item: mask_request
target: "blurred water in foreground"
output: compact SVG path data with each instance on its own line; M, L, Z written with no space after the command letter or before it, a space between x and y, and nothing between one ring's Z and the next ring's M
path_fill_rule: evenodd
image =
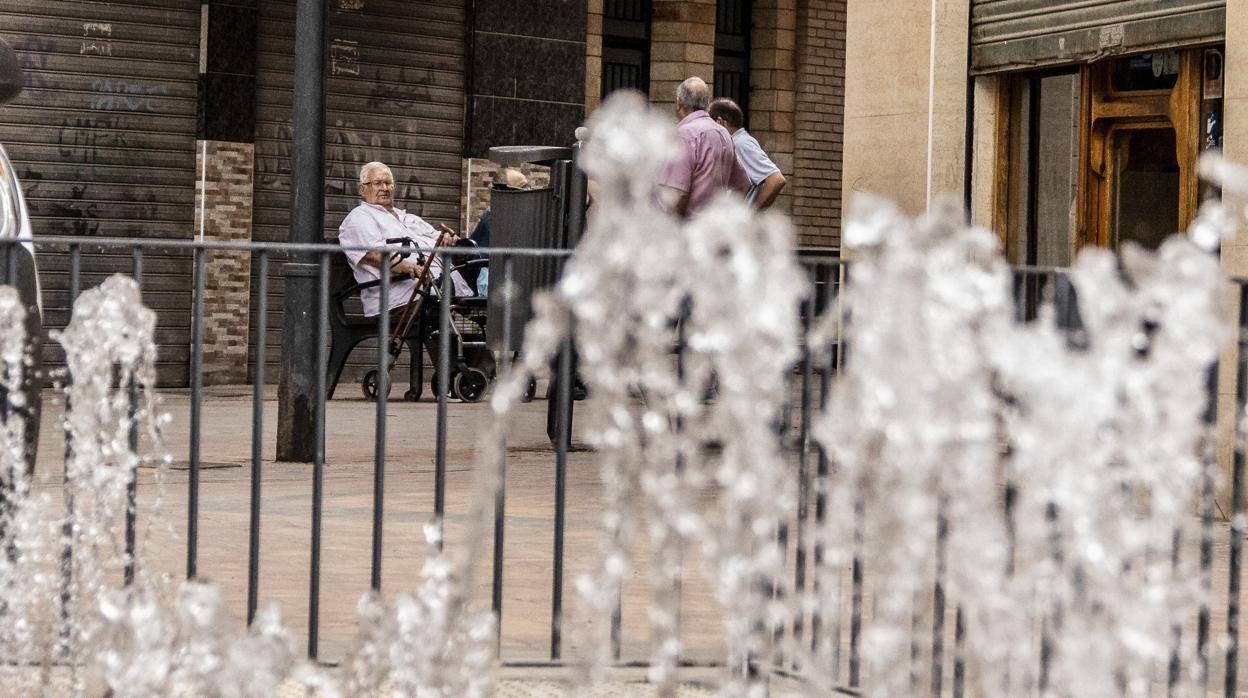
M467 598L474 563L485 548L503 456L498 447L531 374L545 372L573 326L581 373L594 395L581 410L605 491L600 558L575 586L594 635L581 638L581 688L603 680L611 663L610 616L634 562L627 553L644 537L652 554L650 679L659 695L672 695L680 681L679 603L682 574L704 573L716 589L724 645L723 696L763 695L772 658L782 656L817 696L844 682L846 638L852 636L864 694L895 697L927 691L930 667L944 661L934 637L955 602L967 695L1147 696L1159 680L1181 694L1197 692L1202 662L1187 627L1211 594L1198 571L1196 503L1212 479L1205 375L1233 333L1215 249L1234 233L1234 216L1210 203L1187 236L1173 236L1158 252L1085 250L1067 276L1077 302L1077 323L1047 307L1033 323L1015 322L1010 273L992 232L965 226L957 208L939 208L914 221L880 200L861 199L843 235L854 261L835 304L806 331L800 308L812 290L795 255L791 224L779 215L754 216L741 201L724 198L684 225L654 207L654 184L677 143L669 120L632 95L611 98L592 118L582 161L598 192L587 233L558 287L537 299L520 370L500 380L490 401L497 423L481 440L480 486L467 545L436 553L438 526L429 526L430 552L419 587L393 599L363 598L358 643L343 666L333 671L304 661L276 608L265 609L245 635L229 629L216 588L191 581L171 595L167 582L145 573L142 546L127 552L120 527L137 466L161 463L159 407L153 390L154 323L133 282L117 276L78 299L71 324L58 338L70 359L64 504L33 494L22 450L21 412L10 402L0 434L0 468L8 487L0 521L7 554L0 557L0 653L44 678L68 670L79 694L268 696L292 681L328 695L478 696L494 691L496 618ZM813 431L830 464L822 478L797 469L782 446L781 414L790 398L788 377L804 355L827 357L833 344L844 361ZM797 517L803 475L827 511L809 533L818 551L811 582L798 589L791 580L786 529ZM9 401L19 400L23 360L21 303L8 291L0 293L0 357ZM1231 165L1210 160L1205 169L1223 188L1248 197L1248 177Z

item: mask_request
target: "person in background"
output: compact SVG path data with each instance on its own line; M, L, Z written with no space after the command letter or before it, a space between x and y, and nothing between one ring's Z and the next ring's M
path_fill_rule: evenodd
M762 211L770 207L786 184L786 180L780 170L768 156L759 143L743 126L743 112L733 100L725 98L718 98L709 105L708 114L717 123L724 127L731 135L736 151L737 158L749 178L751 185L746 196L748 202L757 210Z
M523 173L516 169L509 167L501 169L497 180L493 185L493 189L515 190L526 189L528 185L528 179ZM479 247L487 247L490 243L491 209L487 208L474 228L470 237Z
M518 170L509 167L500 170L498 180L493 183L493 190L521 190L528 187L528 178ZM479 248L488 247L490 243L492 216L491 208L486 208L470 236L473 243ZM484 296L488 294L489 272L488 267L479 271L470 283L476 287L478 295Z
M687 220L703 207L720 191L729 190L744 195L751 183L738 160L731 136L726 129L711 119L706 110L710 102L710 90L705 81L697 77L690 77L681 83L676 89L676 114L679 120L678 135L682 146L676 158L667 165L660 179L660 202L674 215Z
M391 169L382 162L370 162L361 167L359 190L362 201L346 217L340 225L338 241L341 246L348 248L386 247L388 239L411 238L419 247L432 248L439 239L438 231L420 217L396 207L394 199L395 181ZM417 276L421 266L416 256L404 258L396 253L379 250L345 249L345 253L351 265L356 281L361 283L381 279L382 269L389 269L392 274L406 275L411 278L395 282L390 289L387 310L402 309L417 287ZM370 287L359 292L365 316L376 316L381 312L379 287ZM455 296L471 296L473 291L458 272L452 272L452 279ZM431 279L440 279L442 272L442 259L435 257L430 268Z

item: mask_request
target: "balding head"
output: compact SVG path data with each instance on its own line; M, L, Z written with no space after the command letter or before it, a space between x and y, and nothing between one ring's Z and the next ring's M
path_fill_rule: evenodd
M528 181L527 177L519 170L510 167L504 169L502 173L502 180L505 185L517 189L522 189L527 187Z
M711 98L710 89L705 81L695 76L686 79L676 88L676 107L678 116L682 118L687 115L699 110L704 110L708 107Z

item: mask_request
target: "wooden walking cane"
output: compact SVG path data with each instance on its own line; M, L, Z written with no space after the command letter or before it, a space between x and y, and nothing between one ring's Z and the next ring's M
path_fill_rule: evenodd
M391 333L389 351L392 357L397 358L402 349L403 342L412 322L416 319L424 298L424 290L428 282L437 249L446 245L449 238L453 238L456 233L444 225L440 225L442 231L432 248L424 260L416 276L416 285L395 326L395 331ZM443 274L450 270L443 264Z

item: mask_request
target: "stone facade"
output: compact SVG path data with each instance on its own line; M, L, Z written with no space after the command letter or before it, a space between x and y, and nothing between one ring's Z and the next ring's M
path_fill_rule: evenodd
M248 378L250 256L247 252L211 251L205 258L203 347L204 385L245 383ZM254 150L253 144L201 140L197 145L196 171L202 174L196 186L195 230L206 242L247 242L251 241Z
M884 194L910 214L922 213L936 197L953 196L960 200L964 190L967 77L967 53L970 5L966 0L882 0L866 3L848 3L847 25L853 28L845 47L845 124L843 165L846 203L858 190Z
M490 146L546 144L567 144L577 126L583 121L587 57L588 4L580 1L558 0L474 0L472 4L471 67L468 108L467 157L487 157Z
M1248 37L1248 3L1228 3L1226 9L1226 54L1223 115L1225 139L1224 154L1235 162L1248 163L1248 138L1236 137L1248 131L1248 52L1243 37ZM1242 412L1237 399L1235 381L1239 347L1232 343L1224 352L1218 376L1218 426L1219 462L1222 472L1219 500L1224 512L1230 511L1230 487L1233 462L1236 443L1235 428ZM1221 249L1222 268L1229 275L1248 275L1248 236L1241 233L1237 239L1225 242ZM1237 201L1233 194L1225 192L1227 209L1240 216L1241 230L1248 230L1248 218L1243 217L1248 201ZM1228 309L1239 305L1232 289L1227 288ZM1230 40L1230 37L1240 37L1239 41Z

